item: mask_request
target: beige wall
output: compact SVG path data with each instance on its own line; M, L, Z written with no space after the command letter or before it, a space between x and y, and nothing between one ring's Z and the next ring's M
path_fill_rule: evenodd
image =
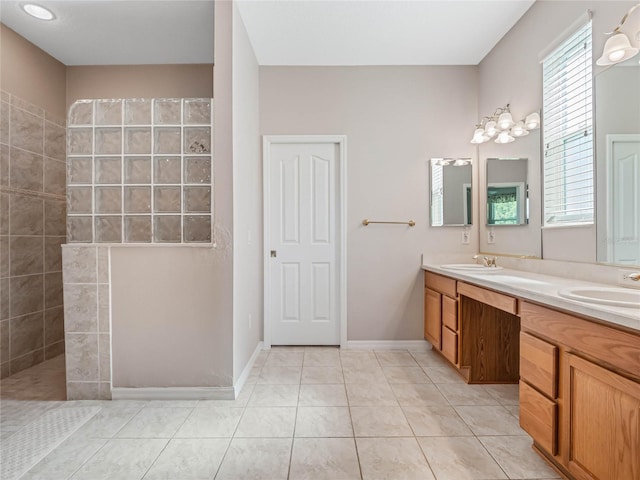
M224 343L224 352L225 364L229 366L230 375L233 376L233 266L234 256L232 240L233 224L232 127L232 90L231 83L232 61L232 2L215 2L214 53L216 64L219 68L214 68L214 96L215 100L214 121L213 179L214 183L214 217L215 267L213 271L213 288L217 300L208 314L219 327Z
M197 65L147 65L125 66L67 66L66 104L69 106L78 99L97 98L187 98L191 97L210 98L213 92L213 65L199 64Z
M428 160L432 157L474 157L475 148L467 141L476 119L476 68L471 66L455 67L260 67L260 126L262 134L345 134L347 138L347 200L348 340L422 340L423 281L420 266L421 252L467 252L470 258L477 250L477 242L461 245L462 231L460 227L433 228L428 226ZM364 218L383 220L416 220L416 227L374 225L365 227L360 224Z
M66 66L37 47L4 25L0 23L0 89L1 89L42 108L50 114L62 119L66 118L65 90L66 78Z
M113 387L220 387L232 385L232 363L230 339L231 335L230 321L222 321L216 316L219 306L227 303L227 290L218 288L219 259L214 248L190 246L178 247L149 247L113 246L110 255L112 318L112 347Z
M74 101L84 98L131 98L192 97L211 98L213 93L213 64L180 65L93 66L66 66L4 25L0 23L0 88L44 109L51 114L60 118L66 118L67 109Z
M594 60L600 56L606 37L603 32L609 32L617 25L624 14L636 2L622 1L542 1L538 0L479 65L479 116L490 114L497 108L509 103L514 117L521 118L529 112L542 109L542 69L538 56L576 20L589 9L593 12L593 50ZM540 166L541 156L540 131L507 145L499 145L489 142L478 147L481 162L488 157L529 157L529 169L531 208L531 223L529 227L511 227L496 229L496 244L491 246L486 245L486 235L483 228L480 237L480 250L507 253L529 253L535 250L542 251L545 259L571 260L592 262L596 260L596 226L571 228L543 229L540 244L541 198ZM594 74L601 69L594 65ZM484 173L484 162L479 170ZM485 182L482 174L479 181Z
M259 124L259 68L243 22L234 2L233 11L233 58L232 65L233 129L233 211L234 266L233 285L234 299L233 303L234 317L234 381L238 379L262 337L263 327L262 210L262 163Z

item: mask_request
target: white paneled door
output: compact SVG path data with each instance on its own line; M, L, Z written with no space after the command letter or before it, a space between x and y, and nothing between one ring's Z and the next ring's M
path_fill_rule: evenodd
M608 261L618 264L627 265L638 265L640 261L640 134L621 134L619 135L607 135L608 145L608 156L610 172L609 221L609 232L608 236L609 248L609 256Z
M265 209L268 234L265 238L267 259L265 280L268 284L268 321L264 328L270 328L270 344L275 345L340 345L339 286L339 218L338 184L340 145L331 141L308 143L265 143L268 174L266 193L269 207Z

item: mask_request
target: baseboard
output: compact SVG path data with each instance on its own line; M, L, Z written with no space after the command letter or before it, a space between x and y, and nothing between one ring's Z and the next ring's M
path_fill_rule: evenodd
M237 398L245 383L250 374L256 359L259 354L263 349L264 345L263 341L260 341L257 345L252 355L246 365L241 374L238 378L233 388L234 392L234 398Z
M424 340L409 340L405 341L347 341L345 348L348 349L365 349L388 350L427 350L431 349L431 344Z
M111 389L112 400L234 400L234 388L230 386L228 387L155 387L127 388L119 387Z

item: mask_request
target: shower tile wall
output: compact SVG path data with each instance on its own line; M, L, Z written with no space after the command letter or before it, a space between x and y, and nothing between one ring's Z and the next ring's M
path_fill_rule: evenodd
M0 92L0 375L2 378L65 352L62 281L61 244L65 243L66 137L65 121L54 117L44 110L6 92Z
M67 234L70 243L210 243L212 219L211 190L212 164L212 99L127 99L123 100L81 100L73 104L69 112Z
M96 399L111 399L111 349L109 283L109 247L92 245L74 245L68 244L63 247L64 288L65 308L66 369L67 400Z

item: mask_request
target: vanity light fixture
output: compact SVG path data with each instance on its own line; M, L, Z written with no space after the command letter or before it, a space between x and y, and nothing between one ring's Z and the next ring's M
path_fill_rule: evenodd
M605 35L612 35L605 43L602 55L595 63L600 66L607 66L619 63L634 57L640 50L640 3L631 8L624 16L619 25L612 31Z
M515 137L511 135L510 134L508 130L505 130L500 132L495 140L495 143L502 144L510 143L514 141L515 141Z
M461 166L470 165L472 162L471 158L433 158L431 161L434 166Z
M514 121L509 108L509 103L505 107L499 108L491 115L482 118L480 122L476 126L471 143L476 144L481 144L486 142L495 137L495 143L502 144L513 142L516 138L525 136L529 134L530 130L536 129L540 127L540 116L538 112L534 112L526 116L524 120L518 121Z
M33 17L40 20L48 21L52 20L56 18L53 12L46 8L40 5L32 3L24 3L20 5L24 12Z
M524 123L526 127L528 130L532 130L538 128L540 125L540 116L538 112L533 112L527 116Z
M504 112L500 114L500 115L497 122L497 126L502 130L506 130L513 126L514 122L510 112L509 113L508 104Z

